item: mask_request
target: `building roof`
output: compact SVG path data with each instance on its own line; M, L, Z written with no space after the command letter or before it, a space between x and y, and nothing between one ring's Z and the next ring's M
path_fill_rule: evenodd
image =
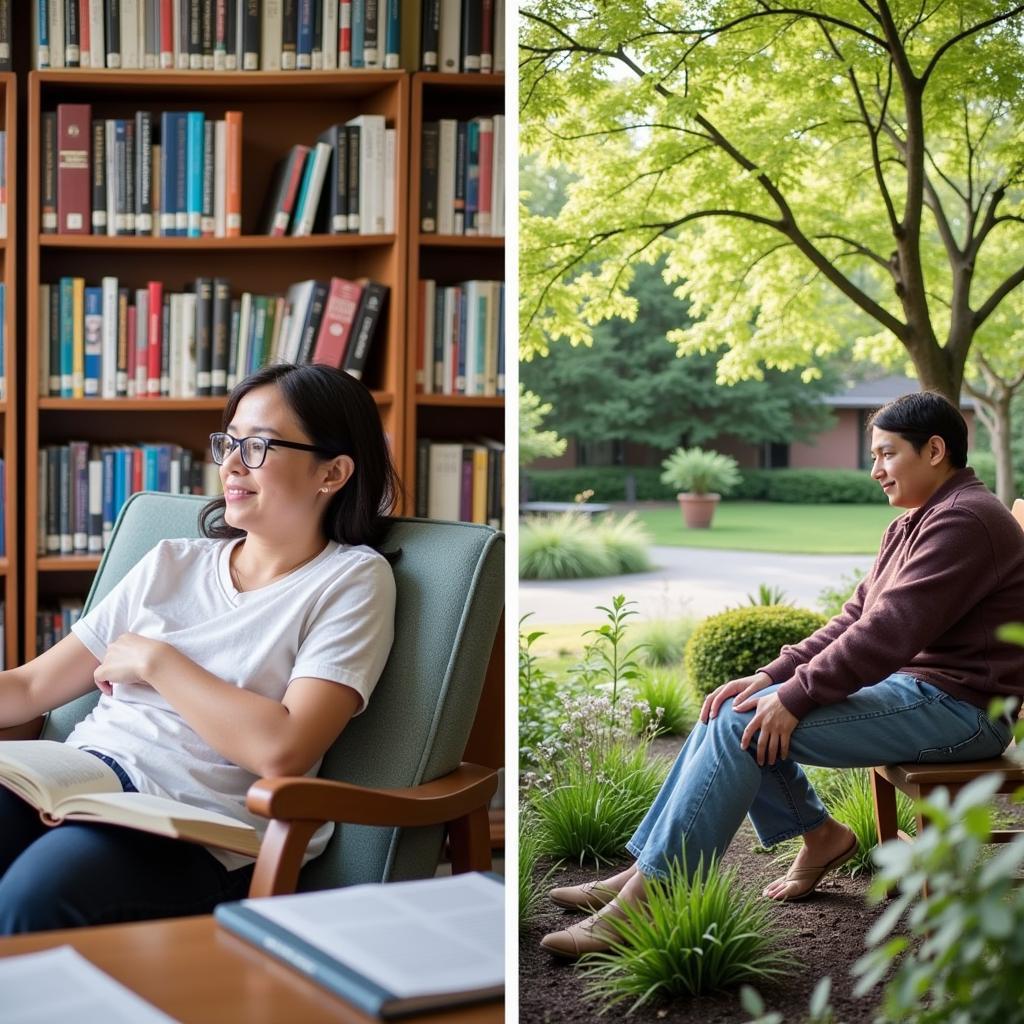
M874 409L902 395L919 391L921 387L918 380L902 375L890 375L876 380L856 382L839 394L827 396L822 400L828 407L839 408ZM976 404L971 398L961 396L960 408L966 410L975 410Z

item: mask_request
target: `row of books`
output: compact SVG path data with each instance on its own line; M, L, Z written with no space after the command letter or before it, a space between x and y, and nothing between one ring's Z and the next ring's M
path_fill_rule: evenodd
M6 356L7 352L6 323L6 283L0 282L0 401L5 401L7 397L6 377L7 365Z
M233 299L229 281L223 278L198 277L187 291L171 292L158 280L136 289L120 286L117 277L104 277L99 286L88 285L83 277L63 277L56 283L39 286L39 394L44 397L77 398L200 397L226 394L244 377L272 361L327 363L361 377L375 336L383 320L389 287L369 280L307 280L292 284L285 295L256 295L248 291Z
M295 144L276 166L259 227L261 233L273 236L300 236L318 233L388 234L395 231L396 136L394 128L388 128L382 115L365 114L324 130L313 145Z
M423 0L421 30L420 67L424 71L500 73L505 71L505 0Z
M38 609L36 615L36 657L53 646L70 633L71 627L82 615L84 600L80 597L63 597L57 599L57 604Z
M505 232L504 213L505 185L505 115L480 116L464 122L448 118L423 124L420 220L421 232L474 236L503 236Z
M419 393L476 396L499 396L505 393L504 351L504 322L505 284L498 281L468 281L446 287L431 279L420 280L418 294L420 334L417 346L416 386Z
M11 19L13 0L0 0L0 72L12 71L12 19ZM2 620L0 620L0 628L2 628Z
M41 229L43 233L199 237L232 237L241 235L242 111L227 111L222 119L208 119L203 111L137 111L132 118L93 119L91 104L61 104L42 115L41 192Z
M147 443L97 446L85 441L71 441L66 444L43 446L38 453L39 489L37 555L99 554L106 548L115 522L123 505L132 494L142 490L161 491L177 494L218 494L222 492L218 467L208 458L204 459L177 445L168 443Z
M423 438L417 441L416 484L416 516L446 520L482 523L500 529L502 524L504 479L504 444L491 439L482 438L474 442L441 442Z
M6 238L8 233L8 194L7 171L7 130L0 130L0 238Z
M246 71L331 70L353 67L397 69L400 65L402 0L110 0L35 0L33 48L37 68L157 69Z

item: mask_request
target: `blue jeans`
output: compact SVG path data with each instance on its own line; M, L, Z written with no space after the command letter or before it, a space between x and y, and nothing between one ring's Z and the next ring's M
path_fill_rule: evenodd
M692 874L700 858L721 857L747 814L763 846L771 846L814 829L826 820L826 810L799 764L839 768L867 767L902 762L956 762L996 757L1009 745L1013 726L1005 720L993 721L981 710L907 674L898 673L862 689L840 703L813 710L802 719L791 736L789 758L761 767L756 762L756 739L743 751L738 744L755 710L736 713L729 698L721 707L717 717L705 725L699 722L686 741L656 799L627 846L643 875L665 878L672 862L685 860L683 867ZM777 691L778 684L759 691L759 697Z
M66 822L58 827L44 826L37 810L6 789L0 788L0 935L157 918L211 913L217 903L246 897L253 866L229 871L201 845L112 825ZM126 792L135 790L119 765L96 754L116 771Z

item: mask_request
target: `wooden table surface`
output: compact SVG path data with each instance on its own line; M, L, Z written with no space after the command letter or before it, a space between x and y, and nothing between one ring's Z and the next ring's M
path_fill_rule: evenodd
M185 1024L363 1024L375 1020L215 924L212 915L49 932L0 939L0 957L40 951L69 944L92 963L166 1013ZM465 1024L501 1024L505 1016L501 1002L491 1002L412 1017L410 1022Z

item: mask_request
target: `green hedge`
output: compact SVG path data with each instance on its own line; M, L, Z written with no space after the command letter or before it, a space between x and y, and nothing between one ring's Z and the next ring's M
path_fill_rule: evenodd
M703 620L690 637L685 650L685 665L688 679L703 697L725 682L748 675L778 657L782 645L798 643L827 622L824 616L809 610L783 605L758 605L728 610Z
M878 484L864 470L787 469L765 470L742 469L740 485L724 500L758 500L784 503L817 504L829 503L854 504L885 503L886 499ZM637 500L674 500L675 491L660 481L661 468L584 467L564 470L534 470L526 472L530 501L571 501L584 490L593 489L593 501L601 502L626 500L626 475L632 473L635 478Z

